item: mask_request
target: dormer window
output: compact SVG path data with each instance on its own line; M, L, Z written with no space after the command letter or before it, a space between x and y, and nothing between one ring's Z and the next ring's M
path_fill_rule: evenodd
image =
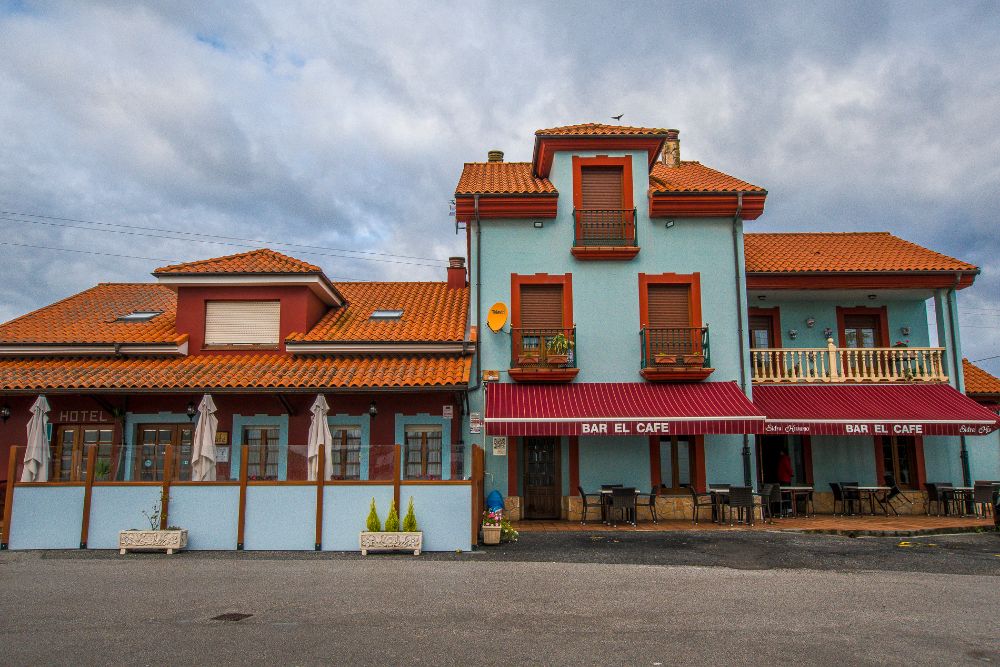
M574 211L575 225L573 255L581 259L631 259L639 251L636 236L630 157L587 157L573 156Z
M115 321L124 322L147 322L151 320L162 313L164 311L135 311L118 317Z
M207 301L206 305L205 324L205 345L209 347L262 347L273 348L278 346L280 334L280 301Z
M390 310L387 309L383 310L375 310L370 317L371 320L399 320L403 315L404 310Z

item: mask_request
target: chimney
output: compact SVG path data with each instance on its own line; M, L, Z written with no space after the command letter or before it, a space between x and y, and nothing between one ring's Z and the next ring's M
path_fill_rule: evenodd
M447 272L447 284L450 289L464 289L466 286L466 278L465 257L450 257Z
M680 159L679 130L675 129L667 129L667 134L662 153L662 162L667 167L679 167L681 163Z
M500 150L495 149L488 152L488 162L503 162L504 152Z

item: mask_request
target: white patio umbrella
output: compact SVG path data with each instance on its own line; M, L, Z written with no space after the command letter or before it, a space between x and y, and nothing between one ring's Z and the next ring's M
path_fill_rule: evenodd
M50 454L48 439L48 423L47 414L50 410L49 404L44 396L40 395L32 406L32 416L27 425L27 442L21 479L22 482L43 482L48 481Z
M319 393L311 408L312 416L308 436L308 446L307 450L308 464L308 479L312 481L317 480L319 450L323 447L325 460L323 480L329 480L333 473L332 456L332 443L333 437L327 419L329 406L324 396Z
M198 411L198 419L193 438L192 465L192 481L216 481L216 475L215 437L219 419L215 415L216 407L211 396L207 393L201 400Z

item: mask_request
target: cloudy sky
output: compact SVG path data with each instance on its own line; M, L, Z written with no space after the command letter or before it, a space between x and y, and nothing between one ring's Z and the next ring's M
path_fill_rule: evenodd
M1000 6L996 2L719 4L553 3L250 3L238 9L231 2L0 2L0 319L5 320L101 281L143 281L161 263L240 252L254 239L321 265L331 277L350 279L443 279L443 258L463 249L447 208L463 162L484 159L488 148L502 148L510 160L529 160L534 129L624 115L624 123L681 128L682 154L768 188L767 210L751 230L886 230L983 267L976 285L960 294L965 352L973 359L1000 355ZM998 374L1000 358L982 364Z

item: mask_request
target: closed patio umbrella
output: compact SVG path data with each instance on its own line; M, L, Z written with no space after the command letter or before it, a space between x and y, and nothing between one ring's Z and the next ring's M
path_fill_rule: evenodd
M308 479L312 481L317 480L319 450L323 447L325 460L323 480L331 479L333 469L332 462L332 435L327 418L329 406L324 396L319 393L311 408L312 415L308 437Z
M49 404L44 396L40 395L32 406L32 416L27 425L27 442L21 479L22 482L48 482L50 454L47 432L48 421L47 414L50 410Z
M211 396L207 393L201 400L198 411L198 421L193 438L192 467L192 481L216 481L215 438L219 419L215 416L216 407Z

